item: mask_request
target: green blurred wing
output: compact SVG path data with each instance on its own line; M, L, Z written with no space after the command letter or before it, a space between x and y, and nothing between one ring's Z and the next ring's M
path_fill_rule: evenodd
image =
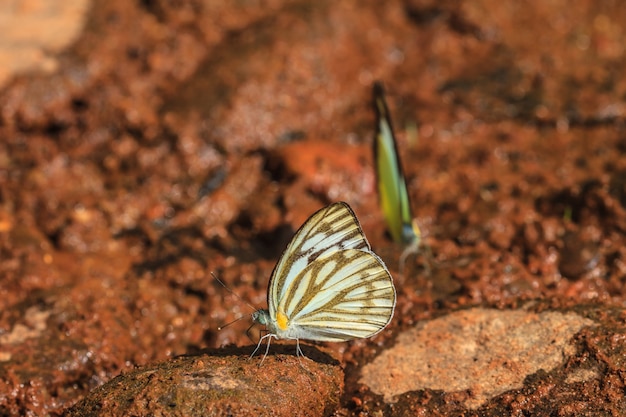
M395 242L406 245L415 246L419 245L421 234L419 227L413 220L405 180L398 156L397 147L389 113L385 100L383 86L379 83L375 83L373 88L374 104L377 117L377 131L374 146L374 153L377 176L377 184L381 206L392 237Z

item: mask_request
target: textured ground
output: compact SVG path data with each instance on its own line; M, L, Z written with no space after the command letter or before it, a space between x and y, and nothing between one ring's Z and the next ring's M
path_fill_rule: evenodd
M58 415L122 372L122 387L137 387L147 373L156 372L154 392L142 391L146 414L162 407L172 413L185 401L163 387L175 366L183 389L218 389L219 375L248 378L259 373L268 392L285 392L286 386L303 395L293 400L311 414L367 415L617 415L626 413L623 309L626 302L626 7L612 2L530 2L345 1L341 2L73 1L71 7L44 0L10 1L0 6L0 415ZM280 253L303 220L327 202L346 200L353 207L374 249L388 264L399 292L394 322L372 340L310 346L303 369L292 345L278 346L259 369L257 360L240 362L255 343L246 335L247 319L218 332L218 326L251 312L243 300L264 307L267 280ZM403 274L397 270L402 248L390 241L378 207L370 145L375 123L369 95L374 79L386 83L414 212L430 250L410 258ZM289 404L271 409L275 397L245 391L240 403L206 395L207 406L236 413L245 402L268 401L267 411L288 410ZM108 392L96 391L73 415L86 415L116 400L119 378ZM434 375L420 370L418 383L403 385L402 377L417 369L438 369ZM442 385L437 376L457 374L458 384ZM241 300L222 288L210 275L215 272ZM192 355L187 361L169 362L175 355ZM324 406L306 409L305 399ZM231 373L221 367L237 366L241 373Z

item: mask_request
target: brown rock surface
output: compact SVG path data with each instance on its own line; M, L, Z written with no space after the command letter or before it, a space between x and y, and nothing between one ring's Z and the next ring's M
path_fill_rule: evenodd
M246 350L228 348L202 354L179 357L164 363L124 373L98 388L66 414L67 417L119 416L140 415L182 415L221 416L226 414L241 416L316 416L328 414L336 408L342 390L343 375L331 358L313 350L305 348L305 352L317 361L305 358L300 361L292 355L269 355L263 362L264 367L258 367L263 357L248 359ZM301 391L304 387L310 387L305 396ZM286 352L286 346L282 346L281 352Z

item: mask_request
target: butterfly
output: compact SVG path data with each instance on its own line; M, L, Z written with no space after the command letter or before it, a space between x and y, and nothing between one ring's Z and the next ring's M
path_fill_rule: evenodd
M392 318L396 301L396 294L391 275L383 262L372 250L352 209L345 202L339 202L327 206L314 213L298 230L281 256L270 277L267 296L268 308L255 311L252 315L254 322L264 325L268 332L260 340L252 356L258 351L264 339L268 339L264 359L268 355L271 338L296 340L298 356L303 355L299 345L299 339L330 342L338 342L371 337L386 327Z
M385 101L383 85L377 81L373 86L373 103L376 114L377 131L374 143L374 154L377 176L377 185L381 207L392 237L395 242L407 246L400 258L400 268L402 271L407 256L418 251L421 240L421 232L412 215L405 179L398 155L397 146L389 112Z

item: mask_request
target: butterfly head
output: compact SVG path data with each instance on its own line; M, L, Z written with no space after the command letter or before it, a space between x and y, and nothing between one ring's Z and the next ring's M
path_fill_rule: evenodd
M402 243L406 245L414 245L419 246L421 239L421 231L415 219L410 223L402 223Z
M258 323L267 327L271 331L286 331L289 326L289 319L285 313L281 311L276 311L276 319L273 321L268 309L259 309L252 314L252 318L254 322Z
M255 311L252 315L252 317L253 321L265 326L269 325L271 320L270 315L268 310L264 309L260 309Z

